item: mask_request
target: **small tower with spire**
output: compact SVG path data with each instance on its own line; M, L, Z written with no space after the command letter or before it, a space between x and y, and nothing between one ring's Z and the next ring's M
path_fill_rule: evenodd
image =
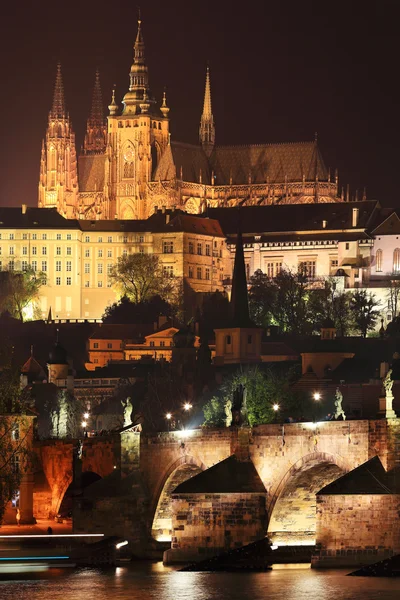
M103 104L99 72L100 71L96 70L94 89L93 90L92 103L90 115L87 121L87 127L84 142L83 150L84 154L102 154L105 152L106 144L106 122L104 116Z
M46 137L42 144L38 201L38 206L45 208L56 208L60 214L70 218L74 217L76 212L78 192L77 160L76 156L75 137L70 119L65 107L64 89L60 64L58 64L53 99L52 107L49 113Z
M211 99L210 78L209 67L207 67L205 89L203 111L200 122L199 137L201 146L208 157L211 155L215 144L215 126L212 112Z
M250 318L249 312L247 282L242 235L239 230L237 236L230 305L230 317L222 327L215 329L216 350L215 355L215 364L240 364L261 362L261 338L262 330L256 326Z

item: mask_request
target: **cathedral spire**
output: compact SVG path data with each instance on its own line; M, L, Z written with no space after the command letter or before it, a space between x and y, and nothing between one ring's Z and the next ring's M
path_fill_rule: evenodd
M242 235L240 228L237 235L234 267L233 272L231 298L231 314L233 322L236 326L245 326L250 322L248 301L247 282Z
M53 119L62 119L66 118L65 107L64 89L61 71L61 64L58 62L57 69L56 79L55 83L52 107L50 113L50 117Z
M93 92L91 109L89 118L87 121L87 128L84 141L84 153L101 153L105 151L106 143L106 125L104 117L103 102L100 81L99 71L96 69L95 82Z
M138 28L134 48L134 58L130 73L130 81L129 90L125 95L123 99L124 108L122 114L134 114L140 111L140 105L145 94L151 106L156 102L151 98L149 85L148 70L145 60L145 48L142 30L142 23L139 13Z
M100 70L96 69L94 89L93 90L92 103L90 115L90 120L94 123L99 124L103 124L104 120L103 103L101 88L100 83L100 78L99 71Z
M203 112L201 117L199 134L200 142L206 155L210 156L214 147L215 141L215 128L212 111L211 100L210 78L209 67L207 67L205 89L203 108Z

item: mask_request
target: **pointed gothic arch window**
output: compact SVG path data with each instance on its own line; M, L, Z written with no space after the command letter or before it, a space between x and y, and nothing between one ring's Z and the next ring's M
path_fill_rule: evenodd
M394 251L393 256L393 272L397 272L396 273L400 272L400 249L398 248L397 247Z
M376 270L377 272L381 272L382 270L382 265L383 253L381 249L378 249L376 252Z

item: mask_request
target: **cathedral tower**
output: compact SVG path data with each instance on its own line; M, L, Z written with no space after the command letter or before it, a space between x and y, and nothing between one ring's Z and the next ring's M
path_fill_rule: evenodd
M96 73L92 99L92 105L90 115L87 121L87 127L84 142L83 150L84 154L93 154L104 153L106 148L107 127L104 115L102 95L100 84L99 72L97 69Z
M211 155L215 142L215 126L212 111L211 100L210 79L209 68L207 67L205 90L203 109L203 112L201 117L199 134L200 142L204 151L208 157Z
M76 150L75 145L75 138L70 119L65 107L64 91L60 64L58 64L52 107L49 114L46 137L42 144L40 170L39 193L38 206L46 208L56 208L60 214L69 218L74 217L76 212L78 187Z
M105 178L105 197L108 208L108 218L135 219L146 218L153 211L149 203L149 184L158 161L168 144L169 132L168 109L165 96L161 109L156 109L156 102L151 96L149 84L148 70L145 59L145 49L140 19L134 48L134 59L130 71L130 81L129 90L122 99L123 107L121 114L114 97L109 107L110 113L108 117L108 137L106 153Z

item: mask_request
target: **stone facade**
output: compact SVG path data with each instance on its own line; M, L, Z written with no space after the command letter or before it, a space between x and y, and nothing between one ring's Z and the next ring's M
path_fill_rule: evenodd
M315 567L322 567L359 566L376 562L389 557L400 552L400 529L398 525L400 506L400 494L376 495L357 495L317 496L317 548L311 564Z
M173 516L173 533L171 549L164 553L164 564L197 561L230 550L243 546L265 537L267 522L265 499L261 494L246 493L228 494L172 494Z

